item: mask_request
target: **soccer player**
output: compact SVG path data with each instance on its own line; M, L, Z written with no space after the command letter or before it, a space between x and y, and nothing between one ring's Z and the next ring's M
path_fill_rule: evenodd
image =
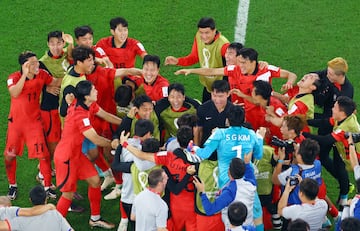
M136 221L136 230L139 231L155 230L160 231L166 231L167 229L168 206L161 198L160 196L164 191L167 183L168 177L163 169L154 169L149 173L148 178L149 188L147 188L143 191L135 198L131 213L131 219Z
M91 216L88 224L92 227L100 227L108 229L114 228L114 224L105 221L101 218L100 213L101 198L100 179L94 166L91 162L82 152L82 144L85 137L98 146L103 147L110 147L110 140L98 135L91 125L90 120L91 116L99 116L110 122L116 123L119 118L106 112L98 106L96 102L97 98L97 91L91 82L87 81L80 81L76 87L76 99L68 109L68 113L65 119L64 127L62 137L55 151L54 162L55 160L57 186L62 193L57 205L57 209L64 217L66 216L76 190L78 180L86 180L88 184L88 194L91 211Z
M97 47L93 45L93 31L91 27L86 25L85 26L81 26L74 28L75 40L78 46L87 46L93 48L95 53L95 61L97 64L112 68L114 67L109 58L101 47Z
M46 143L39 105L42 88L46 85L58 87L61 86L59 80L54 78L47 72L39 68L39 62L34 52L27 51L20 54L18 60L22 70L13 73L8 77L7 84L11 99L10 111L8 118L8 126L6 144L4 155L7 176L10 185L9 188L8 197L13 200L17 197L16 168L16 157L23 154L24 143L27 146L29 158L37 158L40 163L40 171L44 178L45 189L50 197L56 198L56 193L50 188L51 184L51 168L50 155Z
M216 29L215 20L209 17L202 17L197 24L198 30L195 36L191 52L188 56L178 58L171 56L166 57L165 61L165 65L190 66L199 63L201 67L212 68L217 68L225 66L224 60L225 52L230 42ZM214 81L223 79L223 76L212 76L200 75L199 77L200 83L204 86L202 100L203 103L211 99L211 88Z
M163 76L159 75L160 65L160 59L158 56L154 55L146 55L145 57L144 55L143 66L143 77L144 81L143 86L146 94L150 97L152 101L156 101L159 100L164 97L167 97L168 95L167 89L169 85L169 81L165 78Z
M100 39L95 46L102 48L108 56L110 60L115 68L128 68L135 67L136 56L144 57L147 53L144 47L140 42L135 39L128 37L128 24L127 20L121 17L117 17L110 20L110 31L112 35L108 37Z

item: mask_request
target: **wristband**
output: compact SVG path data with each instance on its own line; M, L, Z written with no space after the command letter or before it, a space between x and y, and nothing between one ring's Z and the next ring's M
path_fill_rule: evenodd
M284 160L280 159L276 162L279 163L284 163Z
M122 145L123 148L127 148L128 144L128 142L126 140Z

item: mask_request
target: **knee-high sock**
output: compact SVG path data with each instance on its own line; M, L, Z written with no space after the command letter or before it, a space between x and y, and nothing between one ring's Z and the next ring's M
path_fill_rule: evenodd
M93 216L100 215L101 199L101 191L100 186L95 188L89 186L88 189L88 198L90 203L91 215Z
M16 158L11 159L13 160L6 160L5 158L5 164L7 177L10 185L16 184L16 164L17 166Z
M69 207L71 206L72 200L70 200L68 199L63 196L61 196L57 204L56 209L61 213L63 217L66 217L68 212Z
M45 157L47 158L39 158L40 167L40 171L44 178L44 186L47 187L51 186L51 177L52 179L51 173L52 169L51 168L51 162L50 157Z

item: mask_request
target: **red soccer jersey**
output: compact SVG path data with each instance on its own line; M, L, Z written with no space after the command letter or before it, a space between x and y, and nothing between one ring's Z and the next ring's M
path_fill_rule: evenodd
M224 75L227 76L228 76L228 80L230 87L230 89L240 89L240 82L241 70L239 66L235 65L229 65L224 67ZM243 98L240 97L235 94L231 94L231 101L234 102L240 103L244 103L244 102Z
M87 131L87 130L92 128L92 125L90 123L90 117L94 116L100 109L97 103L92 103L88 110L79 105L76 105L76 99L71 105L68 110L67 116L65 118L64 128L63 129L61 139L56 148L55 153L56 158L61 160L78 159L80 155L83 155L81 150L84 137L83 132Z
M11 102L10 109L9 118L12 118L13 122L19 122L30 123L33 121L40 119L40 104L39 106L41 92L44 85L48 85L53 81L53 77L46 71L42 69L39 69L39 73L32 79L26 79L22 90L18 97L11 97ZM8 77L7 84L8 88L14 86L20 79L22 74L19 72L15 72Z
M156 78L156 79L153 84L150 85L144 82L143 87L145 91L146 95L148 95L151 99L153 101L157 101L163 98L168 96L168 90L169 82L166 78L159 75Z
M143 45L138 41L132 38L127 38L126 42L124 44L121 48L116 48L114 42L113 36L108 37L100 39L97 43L96 46L102 48L113 64L115 68L130 68L135 67L136 55L140 56L146 53L147 53Z

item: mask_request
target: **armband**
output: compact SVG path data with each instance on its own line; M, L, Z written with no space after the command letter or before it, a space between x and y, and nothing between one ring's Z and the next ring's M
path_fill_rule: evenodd
M128 142L126 140L122 145L123 148L127 148L128 144Z
M278 163L282 163L280 164L284 163L284 160L280 159L276 162Z

